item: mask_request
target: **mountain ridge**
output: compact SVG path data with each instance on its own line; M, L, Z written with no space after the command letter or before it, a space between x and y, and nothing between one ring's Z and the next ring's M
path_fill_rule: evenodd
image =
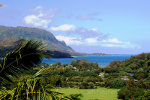
M60 41L56 39L54 35L50 32L43 29L36 28L26 27L19 26L15 27L0 26L0 39L5 39L7 40L12 38L16 38L23 39L21 38L25 39L30 38L38 39L44 41L47 45L48 43L48 49L56 51L58 51L70 53L76 53L73 49L65 44L65 42ZM16 40L18 39L14 39Z
M62 52L70 54L72 56L104 56L108 54L99 53L96 53L90 54L77 52L74 50L69 46L68 47L64 41L60 41L56 39L54 35L50 32L46 30L38 28L30 27L16 26L18 27L9 27L0 25L0 51L4 51L1 49L5 49L8 52L14 48L15 45L16 47L18 43L23 39L33 39L42 40L44 44L47 44L47 50Z

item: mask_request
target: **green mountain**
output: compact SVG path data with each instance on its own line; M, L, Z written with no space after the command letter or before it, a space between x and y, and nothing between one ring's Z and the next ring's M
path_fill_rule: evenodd
M9 47L10 49L17 45L17 43L18 43L23 39L31 38L36 39L42 40L43 42L47 44L47 48L50 50L62 52L69 53L73 55L77 55L79 53L77 53L70 47L65 44L65 42L59 41L58 41L52 33L42 29L37 28L21 27L12 27L0 26L0 37L1 41L0 44L0 48L4 48L2 49Z

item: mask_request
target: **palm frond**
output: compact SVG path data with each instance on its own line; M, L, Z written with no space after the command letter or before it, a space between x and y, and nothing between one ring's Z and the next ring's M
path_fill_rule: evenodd
M3 81L7 81L11 82L11 80L9 76L12 75L12 76L16 76L18 71L30 69L31 68L35 65L36 65L40 64L43 58L42 51L44 47L43 47L41 42L39 41L29 40L27 40L19 44L16 48L16 49L9 53L4 57L1 59L0 70L0 83L5 82Z

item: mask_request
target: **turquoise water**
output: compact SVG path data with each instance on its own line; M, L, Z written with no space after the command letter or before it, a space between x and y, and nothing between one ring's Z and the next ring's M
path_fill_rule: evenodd
M105 67L106 66L111 62L115 60L119 60L122 61L126 59L131 57L132 56L134 55L113 55L111 56L79 56L72 58L58 58L44 59L43 62L50 64L55 64L57 62L61 62L61 64L70 64L73 60L82 59L86 59L88 61L93 62L97 62L101 67Z

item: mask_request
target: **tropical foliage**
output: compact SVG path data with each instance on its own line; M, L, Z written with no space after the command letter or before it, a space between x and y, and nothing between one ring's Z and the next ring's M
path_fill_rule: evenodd
M124 61L115 61L111 63L110 64L108 67L104 68L105 74L106 80L105 78L105 83L107 83L107 87L115 88L119 86L121 87L119 88L123 87L118 93L118 98L120 99L127 100L131 99L136 100L149 100L149 95L146 93L149 93L150 85L150 75L149 77L150 69L150 53L142 53L142 54L135 56L130 57L132 58L127 59ZM116 78L119 78L120 76L120 78L119 80ZM121 81L120 79L124 79ZM125 81L127 82L123 82L123 80Z
M43 57L44 57L42 53L43 48L42 43L38 41L28 40L18 44L20 45L16 47L16 49L6 55L5 57L1 58L0 71L0 84L1 88L0 95L0 99L5 100L10 100L8 99L15 100L31 100L33 99L38 100L45 99L43 100L50 98L54 100L62 99L66 99L65 98L61 93L50 91L51 88L45 84L42 80L42 78L38 77L39 73L38 71L35 75L24 77L24 78L20 76L20 75L24 76L25 69L26 70L33 69L33 68L41 63ZM19 75L21 78L22 79L19 79ZM17 79L18 77L18 81Z
M27 41L20 43L18 47L13 51L7 54L5 57L1 58L0 69L0 83L3 84L5 82L12 82L11 77L12 76L16 76L19 71L27 70L38 64L40 64L40 61L41 63L43 57L42 52L42 48L43 50L42 44L41 42L29 40L30 41Z
M130 58L124 61L117 61L111 62L106 68L101 68L97 63L89 62L85 59L77 60L72 61L71 64L61 64L59 61L55 64L51 64L41 63L43 58L46 57L44 51L46 50L41 42L33 40L28 40L22 42L11 52L1 58L0 65L0 99L5 100L5 99L24 100L33 100L31 99L38 100L44 99L53 100L79 100L83 96L80 94L72 94L68 96L64 96L64 94L58 92L52 91L52 88L67 87L72 87L80 89L94 89L98 87L116 88L119 89L118 94L118 98L126 100L131 99L135 99L139 100L143 99L148 100L149 96L150 82L150 53L146 54L144 53ZM51 52L46 52L51 56Z

